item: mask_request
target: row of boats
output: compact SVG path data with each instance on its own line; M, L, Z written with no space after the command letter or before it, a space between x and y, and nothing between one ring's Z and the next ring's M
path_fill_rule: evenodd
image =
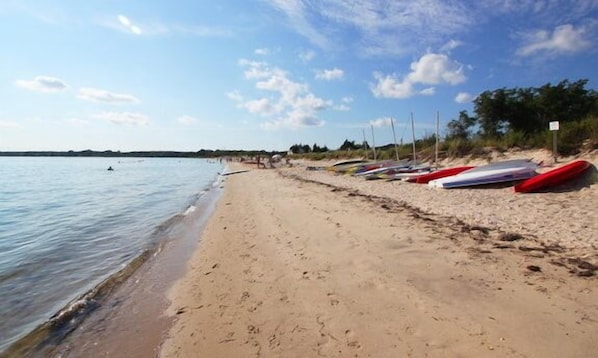
M515 192L531 192L562 184L583 174L593 164L584 160L576 160L551 170L541 173L536 170L541 166L529 159L516 159L497 162L480 166L463 166L441 169L435 169L428 165L407 160L397 161L383 161L351 160L338 162L328 167L329 171L361 177L370 180L384 179L389 180L398 180L423 184L439 188L457 188L499 183L511 182L515 183L514 188Z

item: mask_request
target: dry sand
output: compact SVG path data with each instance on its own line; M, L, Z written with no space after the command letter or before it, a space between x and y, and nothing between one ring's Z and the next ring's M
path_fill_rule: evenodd
M223 195L201 237L199 247L191 259L187 273L174 286L170 294L172 304L168 313L177 318L160 352L162 357L455 357L590 357L598 352L598 297L595 273L598 255L597 184L556 193L517 195L509 188L445 190L397 182L370 182L320 171L306 171L304 166L275 170L253 170L227 177Z

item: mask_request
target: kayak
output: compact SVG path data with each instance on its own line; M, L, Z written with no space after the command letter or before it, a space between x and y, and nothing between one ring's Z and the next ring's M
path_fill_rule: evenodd
M583 160L577 160L543 173L522 182L514 186L514 192L533 192L545 188L559 185L576 178L584 172L591 166L590 162Z
M535 171L538 165L528 160L511 160L486 165L467 170L455 175L429 181L428 185L434 187L447 188L451 188L480 185L506 182L527 179L537 175Z
M428 173L417 177L414 181L419 184L423 184L427 183L432 180L450 176L455 175L467 170L474 168L473 166L459 166L461 167L456 167L443 169Z

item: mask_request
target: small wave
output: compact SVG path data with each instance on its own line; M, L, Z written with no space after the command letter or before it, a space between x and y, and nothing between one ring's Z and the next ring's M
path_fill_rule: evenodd
M48 320L10 346L4 351L0 353L0 357L10 357L35 356L47 353L48 348L62 341L66 336L80 325L89 314L101 306L109 295L118 287L128 279L139 267L151 257L158 247L152 249L148 249L144 251L119 271L107 278L94 288L72 301Z
M187 216L188 214L193 213L196 209L196 207L192 205L188 207L183 214L183 216Z

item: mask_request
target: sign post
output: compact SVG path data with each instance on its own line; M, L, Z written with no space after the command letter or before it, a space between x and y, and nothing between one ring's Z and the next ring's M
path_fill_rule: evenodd
M559 129L559 121L553 121L549 122L549 130L553 132L553 153L554 161L556 164L557 160L557 136L557 132Z

